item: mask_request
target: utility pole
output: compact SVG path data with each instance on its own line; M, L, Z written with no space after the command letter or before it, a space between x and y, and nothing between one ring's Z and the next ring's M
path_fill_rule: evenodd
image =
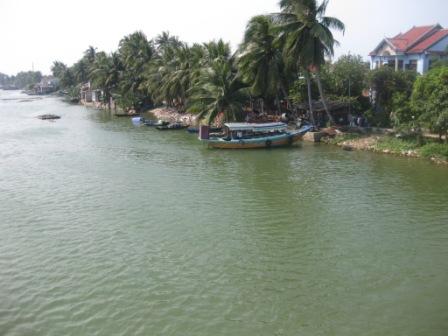
M349 115L351 115L351 80L349 75L348 83L348 87L349 101Z

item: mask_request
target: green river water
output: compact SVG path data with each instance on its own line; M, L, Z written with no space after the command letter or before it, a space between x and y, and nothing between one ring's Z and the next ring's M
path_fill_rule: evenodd
M274 150L225 151L206 149L195 137L184 131L161 132L147 127L134 127L128 118L115 118L104 112L64 103L54 97L24 101L27 97L15 91L0 91L0 335L358 335L448 335L448 169L424 161L360 152L347 152L333 146L309 144ZM38 120L36 116L44 113L57 113L63 118L53 122Z

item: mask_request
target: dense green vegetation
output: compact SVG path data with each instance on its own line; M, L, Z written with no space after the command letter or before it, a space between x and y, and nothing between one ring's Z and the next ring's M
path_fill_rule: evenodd
M312 91L312 78L317 86L318 96L325 102L323 84L321 78L326 58L333 56L335 42L331 29L344 30L344 24L336 18L325 16L328 1L319 2L315 0L281 0L280 11L271 15L257 16L249 21L242 43L236 52L231 51L229 45L221 40L190 45L165 32L150 41L142 32L132 33L121 40L117 51L111 54L97 51L91 46L80 60L70 67L58 61L54 62L52 69L53 75L59 78L62 87L76 94L83 83L90 81L94 87L102 90L104 103L108 103L111 97L124 109L142 110L155 105L165 105L175 107L180 111L187 111L198 113L210 122L222 112L225 119L241 118L244 105L262 112L279 113L293 110L290 95L291 90L302 77L306 79L306 95L311 107ZM326 108L328 119L332 121L331 113Z
M90 81L93 87L103 92L102 98L105 105L110 107L111 98L123 109L144 110L154 106L164 105L175 108L179 111L197 113L208 122L212 122L220 113L227 120L244 118L244 111L248 109L264 113L295 113L307 105L307 118L315 124L312 100L320 100L325 108L327 123L335 123L326 101L345 103L352 118L363 115L366 125L383 127L395 127L405 133L419 135L424 129L441 135L447 134L448 122L447 63L442 61L434 63L434 67L426 76L419 76L414 71L396 71L387 66L371 71L360 55L344 55L334 62L330 61L334 53L335 40L332 31L344 31L344 24L337 19L325 15L328 0L280 0L278 13L255 16L249 20L242 42L235 52L222 40L190 45L164 31L153 39L149 39L141 32L135 32L123 38L119 43L118 50L110 54L99 52L91 46L87 49L80 60L70 67L59 61L53 62L52 73L60 79L61 86L76 97L83 83Z

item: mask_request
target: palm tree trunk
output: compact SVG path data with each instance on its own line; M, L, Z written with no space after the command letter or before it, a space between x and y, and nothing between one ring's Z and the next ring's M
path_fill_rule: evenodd
M308 98L309 107L310 119L313 126L316 126L314 118L314 115L312 105L312 99L311 86L311 82L309 73L306 73L305 76L307 82Z
M112 110L111 109L111 97L108 91L105 92L105 97L107 101L108 111Z
M315 74L317 82L320 95L325 110L328 118L330 122L330 126L333 125L334 125L334 120L329 111L324 95L321 82L319 73L317 71L316 74Z
M277 94L276 96L276 101L278 112L280 115L282 114L280 102L279 96Z
M280 83L280 87L281 91L284 96L287 103L287 109L289 110L291 107L290 99L289 98L288 93L283 83Z

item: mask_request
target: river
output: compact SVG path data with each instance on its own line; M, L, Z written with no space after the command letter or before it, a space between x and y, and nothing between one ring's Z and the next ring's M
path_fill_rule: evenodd
M54 97L28 100L18 91L0 91L0 335L363 335L448 335L448 169L422 160L387 156L364 152L347 152L332 146L305 143L294 148L239 151L210 150L185 131L160 132L152 128L132 126L130 119L112 117L105 112L65 103ZM35 116L45 113L60 114L62 118L53 122L39 120Z

